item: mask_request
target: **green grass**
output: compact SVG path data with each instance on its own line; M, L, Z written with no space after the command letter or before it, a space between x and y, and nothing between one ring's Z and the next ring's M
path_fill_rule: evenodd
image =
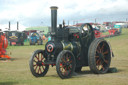
M89 67L85 67L81 70L83 71L82 73L72 77L73 78L63 80L59 78L59 77L56 72L56 68L54 66L53 69L50 65L50 68L48 72L45 77L37 78L32 75L29 69L29 59L33 52L34 51L38 49L44 49L44 45L29 46L29 43L27 42L26 41L25 46L8 46L8 47L7 51L13 53L9 56L13 59L6 62L2 60L0 60L0 85L128 85L128 81L127 83L128 77L128 29L124 29L122 35L113 37L111 38L106 38L110 43L112 47L115 56L116 57L112 58L111 65L111 67L115 67L119 70L118 71L117 73L110 73L97 75L90 72Z
M106 32L102 32L102 35L109 35L109 32L107 30Z

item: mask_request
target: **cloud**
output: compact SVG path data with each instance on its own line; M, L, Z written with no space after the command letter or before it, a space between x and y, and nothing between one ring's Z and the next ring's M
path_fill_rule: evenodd
M63 19L65 19L67 23L68 19L71 22L75 21L84 22L94 22L95 17L96 18L100 20L98 21L112 20L110 19L117 20L119 17L126 18L128 17L128 10L127 3L128 5L128 0L63 0L65 1L59 0L0 0L0 24L7 24L9 20L10 21L14 24L18 21L24 26L26 27L31 26L46 25L50 25L50 8L48 7L53 6L57 6L59 7L58 12L58 24L62 23ZM107 18L109 17L114 17L112 18Z
M0 29L2 29L2 31L4 31L8 30L9 27L8 24L0 24L1 28ZM17 24L15 23L12 24L11 22L11 27L10 25L11 30L16 31L17 29ZM19 24L19 31L22 31L26 29L24 28L28 28L27 27L21 24Z

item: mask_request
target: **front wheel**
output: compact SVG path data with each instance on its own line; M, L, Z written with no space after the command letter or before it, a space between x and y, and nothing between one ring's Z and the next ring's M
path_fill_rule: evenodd
M47 72L49 68L49 65L45 65L44 62L47 58L44 54L44 51L42 50L36 50L33 54L31 58L30 57L30 61L29 64L31 73L36 77L41 77L45 76L45 75Z
M76 64L74 55L69 51L67 50L63 50L62 52L61 50L61 54L60 52L58 56L57 55L56 68L57 72L60 77L60 78L65 79L66 78L70 78L72 75L75 69Z

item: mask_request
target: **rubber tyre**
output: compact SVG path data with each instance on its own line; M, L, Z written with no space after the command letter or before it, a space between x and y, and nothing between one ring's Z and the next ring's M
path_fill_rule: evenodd
M95 39L91 44L89 48L88 55L88 63L91 71L94 73L98 74L102 74L107 73L108 70L111 62L111 53L109 45L106 40L105 40L102 38L97 38L99 39ZM100 71L97 67L96 61L97 63L96 59L96 55L98 47L101 43L105 43L105 47L107 48L108 52L107 57L105 57L103 55L104 60L106 58L108 63L107 62L105 66L105 61L104 63L102 58L103 65L102 65L104 69L105 70L101 69Z
M73 53L67 50L62 50L64 51L61 51L57 57L56 64L56 69L59 76L59 77L63 79L70 78L75 70L76 63L74 55L72 54ZM62 57L63 59L65 54L66 55L67 54L71 55L72 63L72 65L70 71L68 70L70 72L66 75L64 75L60 70L60 64ZM66 68L66 67L65 66L65 68Z
M45 65L45 67L44 71L40 74L36 72L35 71L33 66L34 56L35 58L36 54L41 53L44 57L46 60L46 56L44 56L44 51L42 50L36 50L31 57L29 63L31 73L36 77L41 77L45 76L48 71L49 67L49 65ZM42 66L43 66L43 65L42 64Z

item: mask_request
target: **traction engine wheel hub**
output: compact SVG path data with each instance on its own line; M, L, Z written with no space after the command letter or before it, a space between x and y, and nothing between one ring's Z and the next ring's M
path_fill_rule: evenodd
M39 66L42 66L42 61L39 61L35 63Z

